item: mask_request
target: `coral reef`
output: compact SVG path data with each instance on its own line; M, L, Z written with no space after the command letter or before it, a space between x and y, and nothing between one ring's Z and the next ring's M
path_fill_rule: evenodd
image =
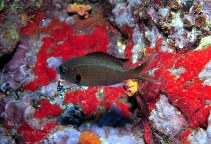
M161 143L211 143L210 137L211 117L210 113L211 107L211 58L211 17L211 2L206 0L179 0L165 1L151 0L147 1L137 0L109 0L105 1L93 0L83 0L65 1L61 0L43 1L27 1L10 1L6 2L0 1L0 58L1 62L0 69L0 143L82 143L120 143L124 144ZM85 55L97 51L101 51L120 58L126 58L131 61L126 66L131 69L143 63L154 54L157 55L141 73L152 75L156 83L138 80L128 80L123 84L108 86L85 87L75 85L66 81L62 81L55 70L60 63L71 58Z

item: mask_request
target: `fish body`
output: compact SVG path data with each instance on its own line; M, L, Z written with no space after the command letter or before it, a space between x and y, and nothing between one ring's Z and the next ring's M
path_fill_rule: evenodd
M149 76L140 74L141 70L146 67L150 60L147 61L142 65L134 69L129 69L124 66L129 60L125 59L117 58L113 56L100 52L96 52L80 57L78 57L70 59L60 64L56 69L57 73L59 74L61 78L69 81L78 85L85 86L100 86L111 85L115 84L120 83L124 80L131 79L140 79L144 80L153 81Z

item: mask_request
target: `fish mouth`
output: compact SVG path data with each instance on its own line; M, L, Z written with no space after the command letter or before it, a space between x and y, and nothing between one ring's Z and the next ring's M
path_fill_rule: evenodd
M57 66L56 69L56 71L59 75L60 73L60 66Z
M59 66L56 67L56 71L58 75L59 73L59 79L63 81L65 81L65 77L64 66L59 65Z

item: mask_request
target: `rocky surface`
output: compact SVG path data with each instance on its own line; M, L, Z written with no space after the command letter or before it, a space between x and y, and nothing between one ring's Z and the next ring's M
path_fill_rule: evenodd
M40 1L10 1L6 3L0 2L0 57L1 61L0 82L0 143L65 143L69 144L80 143L89 143L93 144L108 143L136 144L149 143L210 143L210 108L211 80L210 69L211 45L210 40L211 32L211 2L206 0L175 0L171 1L155 0L146 1L142 0L74 0L70 1L62 0ZM135 67L156 53L155 57L143 71L153 77L155 83L138 80L131 80L137 84L129 98L124 92L131 89L118 85L112 86L84 87L61 81L55 70L60 63L70 58L84 55L96 51L103 51L119 58L126 58L130 60L129 67ZM73 4L83 8L89 5L92 10L88 11L88 17L80 16L80 12L68 14L67 10L68 4Z

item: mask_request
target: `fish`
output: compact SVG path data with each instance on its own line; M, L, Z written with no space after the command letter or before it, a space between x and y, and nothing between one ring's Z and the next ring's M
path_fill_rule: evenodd
M150 62L156 55L154 55L139 66L133 69L130 69L125 66L129 63L128 59L117 58L111 55L101 52L95 52L79 57L72 58L66 61L61 63L56 69L56 71L60 76L60 78L81 86L104 86L117 84L129 79L138 79L151 82L153 83L156 81L152 78L153 77L146 74L142 74L141 72Z

